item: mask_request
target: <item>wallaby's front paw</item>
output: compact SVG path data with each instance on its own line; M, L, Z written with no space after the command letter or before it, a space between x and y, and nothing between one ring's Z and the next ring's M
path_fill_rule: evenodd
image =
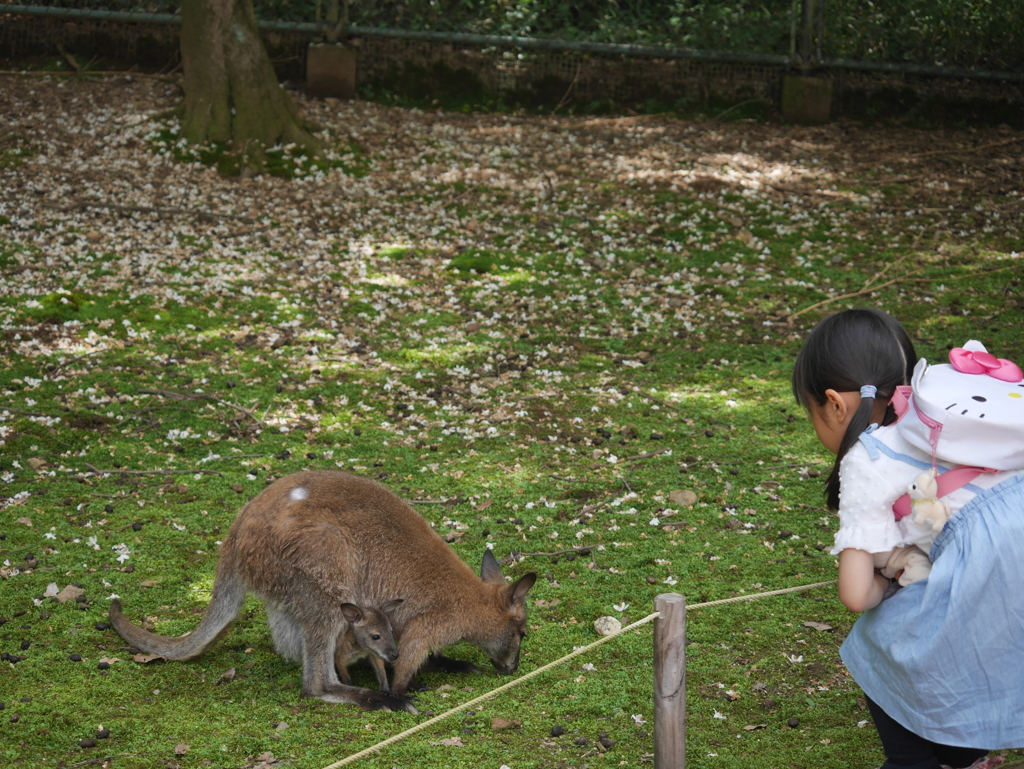
M407 699L403 701L403 706L406 711L414 715L418 715L419 711L410 700Z
M423 669L450 674L481 674L484 672L473 664L468 662L451 658L438 654L430 654Z
M409 684L406 691L421 692L426 691L430 691L431 687L428 686L417 678L414 678Z
M398 712L405 711L415 715L418 711L412 703L409 698L402 697L392 694L386 694L382 692L371 692L371 696L366 698L365 702L361 703L366 710L388 710L394 712Z

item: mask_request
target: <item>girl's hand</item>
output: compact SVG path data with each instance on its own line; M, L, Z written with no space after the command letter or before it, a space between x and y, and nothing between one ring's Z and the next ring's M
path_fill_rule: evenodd
M890 580L875 571L873 555L863 550L847 549L839 553L839 574L838 587L840 600L851 611L862 612L877 606L889 588Z

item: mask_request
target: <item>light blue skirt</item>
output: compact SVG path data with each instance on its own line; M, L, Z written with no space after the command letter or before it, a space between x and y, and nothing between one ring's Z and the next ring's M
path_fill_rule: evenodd
M970 500L947 524L934 543L930 556L934 562L930 577L897 591L893 596L860 617L839 651L855 681L887 714L915 734L938 744L993 750L1024 747L1024 474L1018 474Z

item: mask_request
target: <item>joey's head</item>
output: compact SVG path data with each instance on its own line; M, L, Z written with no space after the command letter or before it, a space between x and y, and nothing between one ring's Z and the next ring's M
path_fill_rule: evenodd
M350 603L341 604L341 609L358 646L366 651L370 652L387 662L393 662L398 659L399 653L390 618L391 613L403 600L397 599L386 604L379 608L363 608Z
M491 550L485 550L481 571L483 581L496 587L491 622L482 623L480 637L478 641L498 671L506 675L514 673L518 667L521 643L526 637L527 619L526 594L536 581L537 574L530 572L511 584L506 581Z

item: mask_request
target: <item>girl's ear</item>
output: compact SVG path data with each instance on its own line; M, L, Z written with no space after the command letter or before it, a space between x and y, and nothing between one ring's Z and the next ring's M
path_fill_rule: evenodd
M828 420L841 424L845 423L850 412L849 405L844 397L840 393L833 389L828 389L824 392L826 400L823 409Z

